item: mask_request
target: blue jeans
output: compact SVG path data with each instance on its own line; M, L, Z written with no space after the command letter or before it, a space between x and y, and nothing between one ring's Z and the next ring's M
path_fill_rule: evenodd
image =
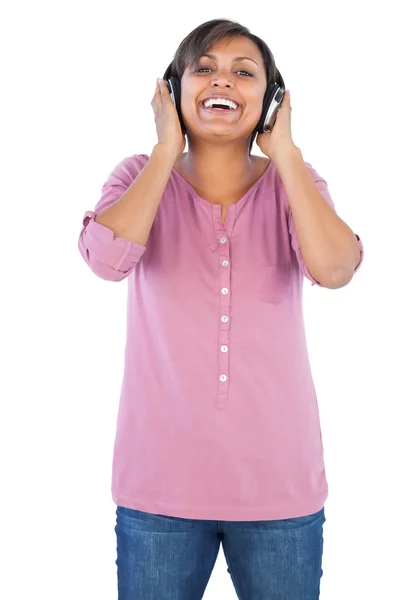
M234 521L199 520L158 515L118 506L115 530L117 541L118 600L198 600L202 598L217 558L221 542L231 578L239 600L318 600L320 596L320 580L322 576L323 526L326 519L324 509L308 516L278 520Z

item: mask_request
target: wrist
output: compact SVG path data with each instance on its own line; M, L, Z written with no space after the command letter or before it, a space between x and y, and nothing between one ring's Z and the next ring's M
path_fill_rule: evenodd
M270 157L276 166L283 162L285 162L293 156L302 156L300 148L293 144L289 144L285 146L281 146L277 152L273 153Z
M176 161L180 154L174 147L165 142L159 142L154 146L153 150L156 154L161 155L166 161L171 163L172 167Z

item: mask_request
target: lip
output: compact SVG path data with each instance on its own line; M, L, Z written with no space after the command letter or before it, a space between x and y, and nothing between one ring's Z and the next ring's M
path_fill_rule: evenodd
M208 108L205 108L200 102L200 108L205 112L226 117L237 113L240 111L240 105L236 110L230 109Z

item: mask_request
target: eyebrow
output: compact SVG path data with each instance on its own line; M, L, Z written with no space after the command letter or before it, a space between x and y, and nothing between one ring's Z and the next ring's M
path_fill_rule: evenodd
M232 62L236 62L244 60L249 60L253 62L258 66L259 66L257 62L253 59L248 57L243 56L239 57L235 57ZM200 56L208 57L212 59L216 60L217 57L216 56L211 54L206 53Z

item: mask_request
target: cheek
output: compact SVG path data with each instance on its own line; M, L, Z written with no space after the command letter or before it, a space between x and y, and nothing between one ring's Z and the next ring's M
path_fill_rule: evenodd
M260 119L262 110L262 106L258 101L246 106L243 112L241 121L249 127L254 128Z
M185 102L189 104L194 102L195 103L200 96L202 92L202 88L204 88L204 82L202 87L201 83L197 80L192 79L188 79L185 81L181 80L181 96L182 102Z
M184 93L181 94L181 107L182 113L186 116L190 118L191 115L196 115L200 109L198 102L198 98L200 97L201 91L194 89L186 89Z

